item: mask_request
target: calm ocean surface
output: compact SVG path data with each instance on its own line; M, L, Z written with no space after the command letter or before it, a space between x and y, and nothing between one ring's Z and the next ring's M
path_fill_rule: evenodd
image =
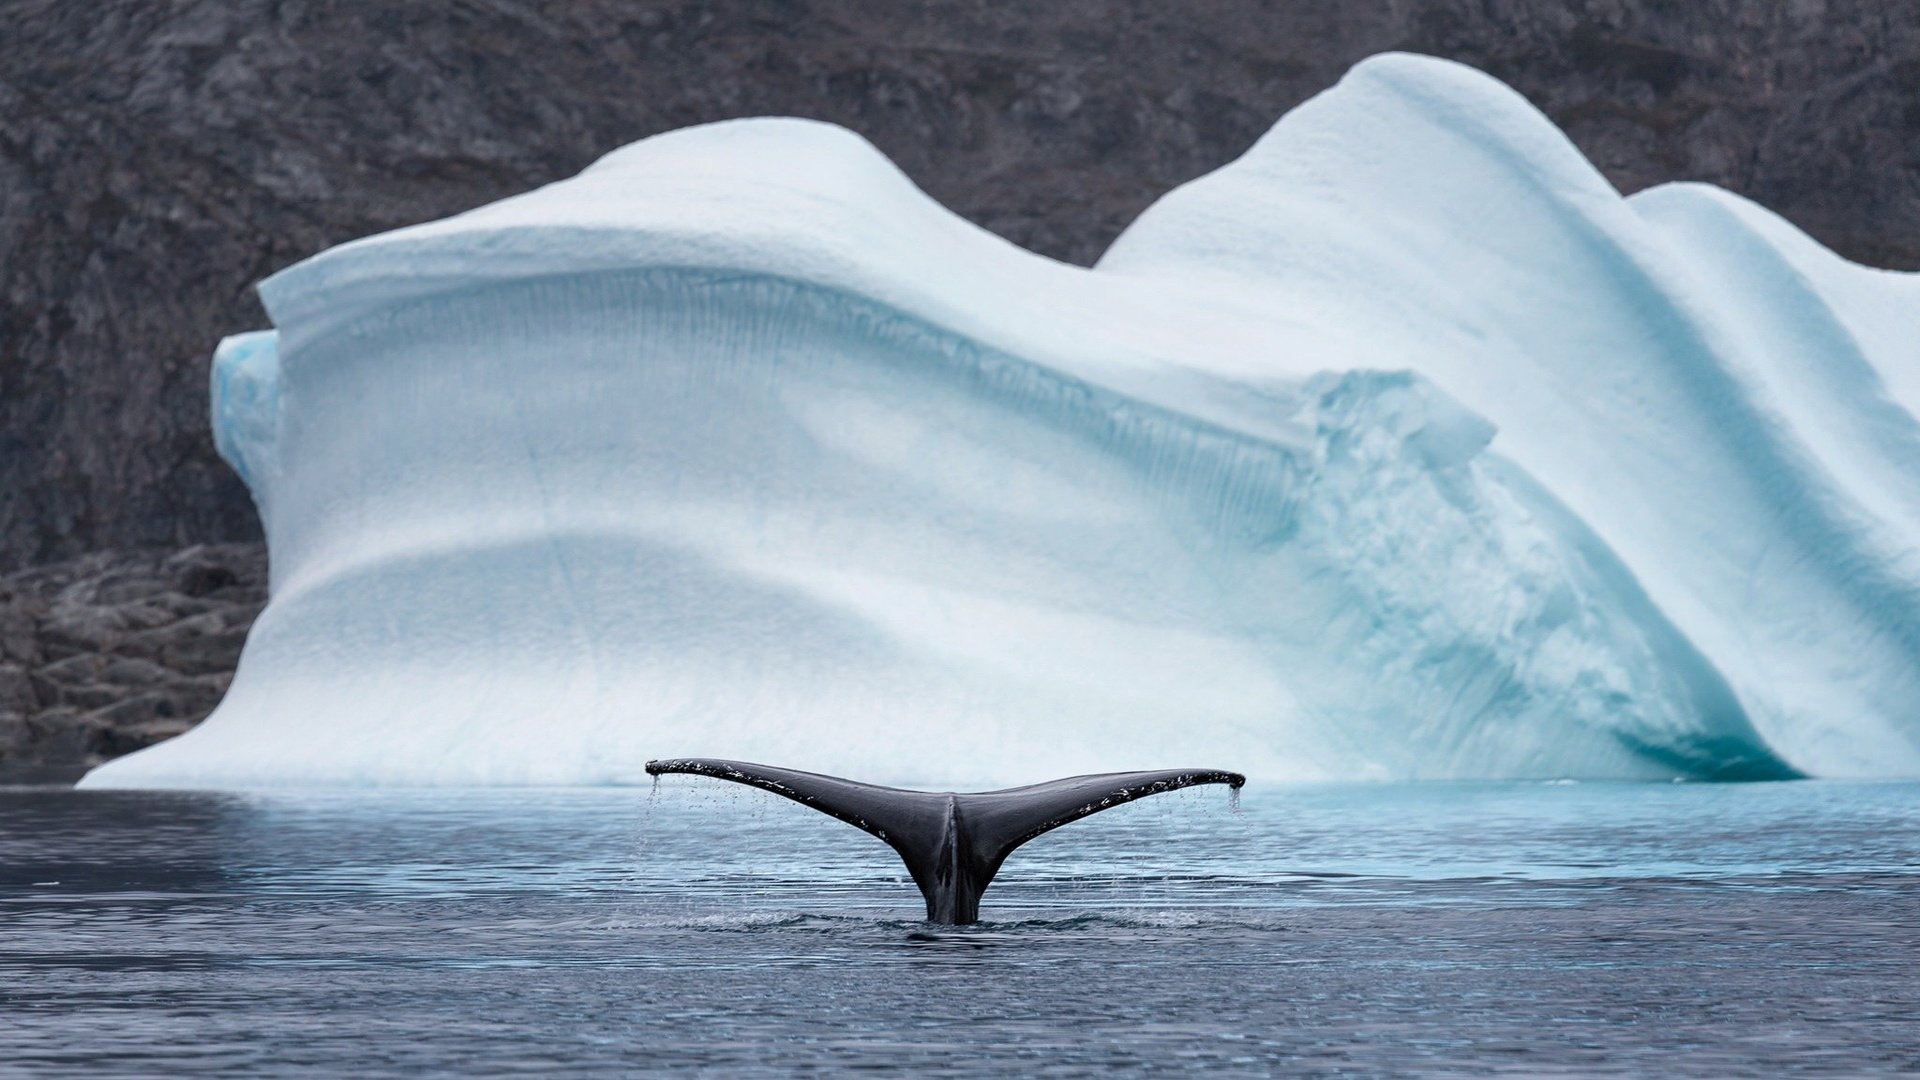
M901 1069L923 1074L1068 1075L1195 1068L1222 1075L1859 1075L1920 1073L1920 784L1547 784L1248 787L1238 814L1217 787L1158 797L1092 817L1027 845L1008 861L972 928L932 928L894 855L874 838L767 794L679 777L650 790L172 794L0 788L0 1075L397 1075L702 1071L719 1076Z

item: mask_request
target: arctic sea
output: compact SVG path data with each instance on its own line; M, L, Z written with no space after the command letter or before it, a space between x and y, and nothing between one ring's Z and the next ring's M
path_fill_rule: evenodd
M1073 1075L1191 1068L1224 1075L1867 1075L1920 1071L1920 783L1250 785L1237 812L1218 788L1158 797L1076 823L1021 848L986 895L979 927L931 927L892 853L868 836L769 795L686 780L648 789L202 794L0 789L0 1074L135 1076L194 1074L341 1076L688 1071L724 1076L898 1069L921 1074Z

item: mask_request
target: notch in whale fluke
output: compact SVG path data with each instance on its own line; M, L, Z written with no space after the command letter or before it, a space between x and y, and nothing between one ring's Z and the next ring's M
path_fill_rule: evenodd
M824 775L762 765L714 759L673 759L647 762L648 774L685 773L750 785L796 801L866 831L886 842L899 854L926 900L928 921L958 926L977 922L979 899L1006 857L1022 844L1059 826L1139 798L1201 784L1226 784L1238 790L1246 781L1241 774L1217 770L1189 769L1109 773L1071 777L1039 784L980 793L924 792L864 784Z

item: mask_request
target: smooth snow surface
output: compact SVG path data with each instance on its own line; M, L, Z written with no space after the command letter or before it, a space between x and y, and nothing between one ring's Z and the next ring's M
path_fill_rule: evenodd
M620 149L573 179L447 220L342 245L261 284L279 336L229 339L214 363L217 445L251 485L268 528L275 581L227 699L201 728L91 773L94 786L639 782L649 756L733 756L886 781L983 786L1119 768L1212 766L1268 778L1912 776L1920 763L1920 278L1847 264L1766 211L1715 188L1673 184L1623 200L1548 121L1499 82L1445 61L1389 54L1287 116L1242 159L1161 199L1089 271L1034 256L969 225L929 199L857 135L812 121L748 120L682 130Z

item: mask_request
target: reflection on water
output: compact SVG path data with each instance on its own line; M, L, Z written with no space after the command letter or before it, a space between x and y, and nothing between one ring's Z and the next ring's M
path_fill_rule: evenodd
M1121 807L1036 840L1015 854L985 899L977 928L922 924L920 898L889 850L864 834L759 792L676 777L658 791L357 792L221 795L10 790L0 804L0 1072L145 1075L181 1071L326 1075L695 1067L728 1074L905 1066L920 1072L1070 1073L1170 1065L1255 1074L1855 1074L1920 1068L1920 784L1342 786L1250 789L1237 816L1219 790L1197 789Z

